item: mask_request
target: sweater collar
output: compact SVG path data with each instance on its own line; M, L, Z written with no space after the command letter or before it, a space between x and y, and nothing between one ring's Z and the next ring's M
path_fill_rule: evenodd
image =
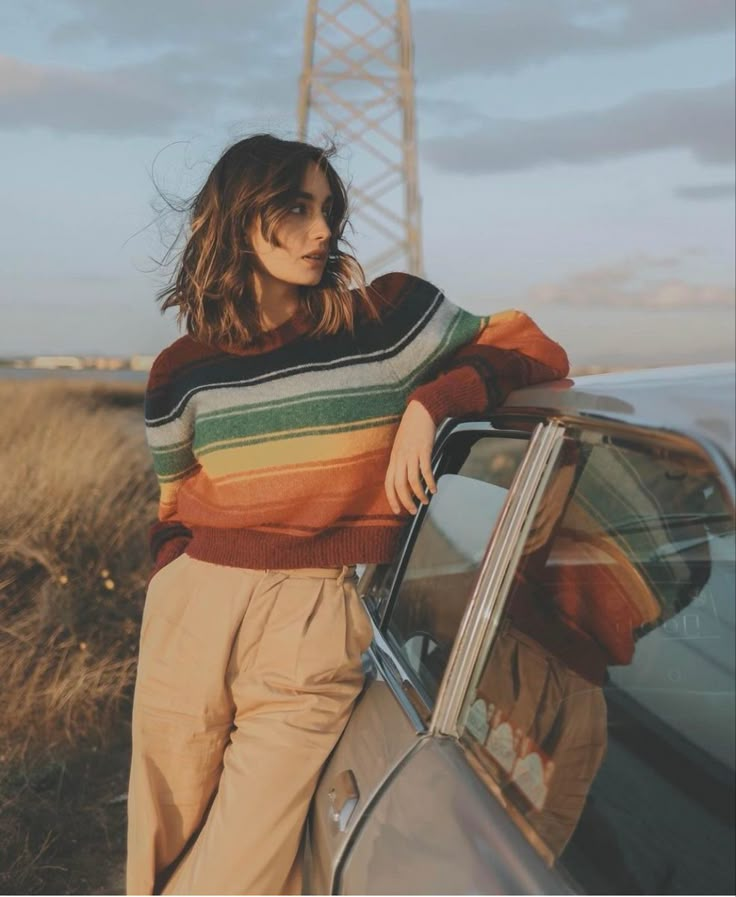
M245 355L258 354L278 348L291 342L310 330L314 323L310 313L305 303L301 301L296 312L279 325L264 332L259 340L255 343L238 348L225 346L217 344L216 348L229 354Z

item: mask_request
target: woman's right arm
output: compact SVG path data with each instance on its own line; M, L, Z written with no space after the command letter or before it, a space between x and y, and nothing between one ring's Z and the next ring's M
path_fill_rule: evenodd
M146 389L144 405L146 438L152 454L154 468L160 488L158 518L149 529L149 542L153 564L151 576L182 553L191 538L191 532L178 516L177 495L184 480L196 473L199 467L192 450L193 428L192 411L186 396L177 385L175 376L164 352L157 357L151 369Z

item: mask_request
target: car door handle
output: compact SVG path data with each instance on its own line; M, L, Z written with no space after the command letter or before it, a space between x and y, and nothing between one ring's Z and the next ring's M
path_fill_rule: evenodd
M340 832L344 832L351 816L359 800L359 791L355 777L352 770L344 770L336 778L333 786L328 793L328 797L330 804L330 815L332 822L336 824Z

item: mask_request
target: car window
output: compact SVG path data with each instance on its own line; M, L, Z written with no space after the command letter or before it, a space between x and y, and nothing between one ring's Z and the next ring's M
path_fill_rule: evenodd
M462 717L462 740L488 774L499 797L533 840L580 890L596 893L732 893L734 884L733 828L734 784L734 511L718 478L705 459L621 443L587 444L584 439L566 443L531 527L498 630L477 666Z
M462 617L472 593L484 554L516 470L526 450L527 439L463 432L449 439L436 471L438 491L431 499L406 563L384 626L386 637L403 660L406 670L429 708L433 703Z

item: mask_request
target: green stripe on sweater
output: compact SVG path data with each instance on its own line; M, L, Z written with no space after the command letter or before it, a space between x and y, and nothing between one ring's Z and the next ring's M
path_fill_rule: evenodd
M278 433L287 438L296 430L301 434L324 431L342 424L343 429L333 432L344 432L352 429L364 429L366 420L372 427L374 419L388 419L402 415L404 408L402 395L395 385L365 392L335 393L328 402L323 394L276 403L266 407L239 409L237 413L227 410L217 417L210 415L206 421L197 420L194 448L198 455L206 452L210 444L235 439L247 433L247 438L242 444L256 442L265 434L269 434L269 439ZM387 399L387 393L395 395Z

